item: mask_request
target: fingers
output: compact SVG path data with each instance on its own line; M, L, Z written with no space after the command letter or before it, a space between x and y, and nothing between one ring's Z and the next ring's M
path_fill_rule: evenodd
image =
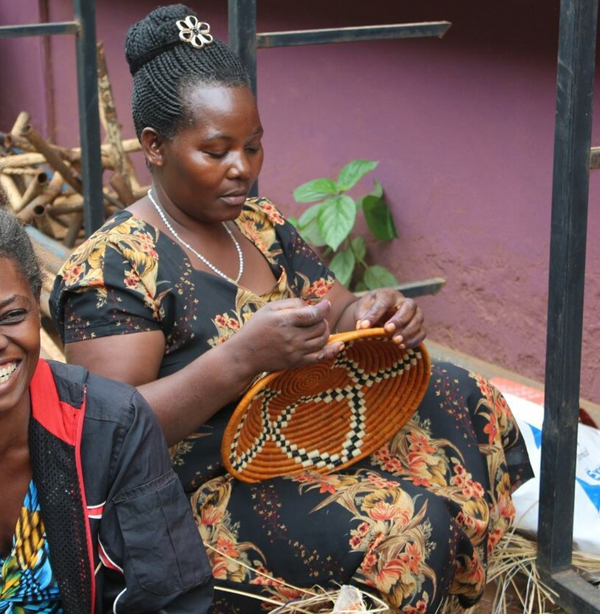
M327 343L322 349L305 355L303 364L311 364L325 360L332 359L344 349L345 346L343 342Z
M295 309L299 309L305 307L306 303L302 299L296 298L292 298L288 299L277 300L269 303L263 308L270 311L277 311Z
M385 328L387 333L393 336L393 341L398 344L405 347L412 348L420 344L424 339L426 335L424 327L424 317L420 308L411 300L412 305L403 304L396 314L386 323Z
M390 288L384 288L371 292L359 301L355 311L356 329L365 329L384 322L389 314L397 311L400 306L405 299L402 294L397 291Z
M304 305L299 308L292 308L279 311L282 326L309 327L324 320L328 317L331 310L331 304L326 299L315 305Z

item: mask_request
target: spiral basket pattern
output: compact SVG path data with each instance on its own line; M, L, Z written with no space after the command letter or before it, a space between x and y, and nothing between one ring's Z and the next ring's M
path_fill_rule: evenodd
M415 349L401 349L386 337L383 329L368 329L331 336L331 341L345 341L345 349L335 358L307 366L270 374L258 381L240 401L225 430L221 451L224 466L237 479L250 483L311 469L323 473L346 467L370 454L387 441L404 425L420 404L429 381L431 365L428 353L423 344Z

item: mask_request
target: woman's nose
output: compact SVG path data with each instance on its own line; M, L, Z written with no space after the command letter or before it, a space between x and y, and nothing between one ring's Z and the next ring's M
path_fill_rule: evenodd
M228 177L231 179L248 179L251 171L251 167L249 162L248 157L244 151L234 157L228 170Z

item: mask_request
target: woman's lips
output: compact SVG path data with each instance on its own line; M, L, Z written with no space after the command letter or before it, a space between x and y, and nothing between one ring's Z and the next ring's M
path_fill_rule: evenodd
M13 377L21 361L12 361L0 365L0 387L6 384L8 384Z
M247 192L242 194L238 194L226 195L220 197L220 200L232 206L240 206L244 204L247 198Z

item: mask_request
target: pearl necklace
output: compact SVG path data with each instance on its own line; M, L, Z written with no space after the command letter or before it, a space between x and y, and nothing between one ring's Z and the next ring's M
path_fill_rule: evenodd
M190 245L182 239L169 222L164 211L155 199L152 193L152 188L148 192L148 198L155 208L164 224L169 231L179 242L196 256L209 268L218 275L235 285L237 285L242 276L244 269L244 263L243 254L240 246L234 235L225 222L221 223L231 238L234 244L238 254L239 266L238 276L235 280L231 278L216 267Z

